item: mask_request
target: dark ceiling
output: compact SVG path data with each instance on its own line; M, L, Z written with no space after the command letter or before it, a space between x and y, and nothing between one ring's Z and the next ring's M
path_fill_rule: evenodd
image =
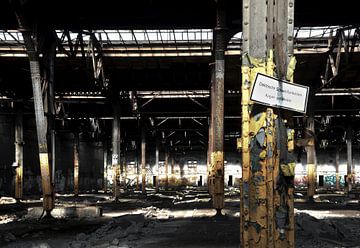
M61 29L117 29L126 28L138 29L191 28L213 28L215 25L215 0L183 0L179 1L159 0L137 0L125 1L105 0L101 1L69 0L24 0L20 1L14 0L4 0L0 2L0 29L16 29L18 26L10 2L21 2L26 15L30 17L33 23L38 23L50 28ZM353 0L334 1L324 0L297 0L295 4L295 26L350 25L360 24L360 16ZM241 24L242 16L241 12L242 0L226 0L227 24L230 29L241 29Z

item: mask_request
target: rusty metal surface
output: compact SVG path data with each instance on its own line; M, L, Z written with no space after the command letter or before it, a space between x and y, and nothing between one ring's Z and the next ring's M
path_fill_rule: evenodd
M42 181L43 201L43 206L48 215L54 207L54 197L53 186L51 182L51 178L47 142L46 133L47 129L46 120L44 114L44 107L42 94L41 87L41 78L40 61L38 51L36 51L34 37L38 39L37 34L33 35L32 30L27 25L26 21L24 17L21 13L17 13L17 19L19 27L22 31L22 33L30 64L30 69L34 102L35 116L39 150L40 169Z
M145 194L146 192L146 132L144 126L141 131L141 163L142 181L142 193Z
M226 13L222 1L218 2L217 11L216 26L214 30L214 54L215 62L211 88L211 125L210 132L211 130L210 141L209 154L211 154L211 160L209 176L209 191L212 195L214 208L220 210L223 208L224 194L224 160L223 156L224 144L224 92L225 70L225 60L226 38L227 31L226 26Z
M76 134L74 140L73 149L75 150L73 151L74 157L74 194L76 197L79 193L79 154L80 150L79 143L79 138L78 134Z
M22 106L17 105L17 114L15 120L15 160L17 167L16 166L15 187L15 198L20 200L23 196L23 147L24 143L23 136L23 121Z
M113 180L113 196L115 200L116 201L117 201L120 194L120 144L121 140L120 135L120 110L119 99L115 98L114 100L113 98L113 115L114 117L112 125L112 158Z
M308 180L307 195L309 199L312 199L315 194L316 184L316 177L317 179L316 172L316 166L317 168L316 161L315 139L315 126L314 119L313 117L309 117L308 119L307 117L307 123L306 136L308 140L306 148L307 158L307 174Z
M293 186L291 182L294 176L293 170L295 164L291 155L294 149L293 131L289 128L286 120L284 120L281 112L255 104L250 101L250 91L256 75L259 72L283 78L287 75L288 62L292 56L292 41L287 38L288 31L292 31L293 23L292 18L293 2L285 0L278 2L270 1L266 3L262 1L253 1L243 0L243 24L244 36L242 64L242 148L243 175L241 195L241 247L294 247ZM269 22L265 20L274 20Z

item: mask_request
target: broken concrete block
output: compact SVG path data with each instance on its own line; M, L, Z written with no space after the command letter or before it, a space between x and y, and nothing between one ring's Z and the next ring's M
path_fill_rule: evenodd
M89 246L90 245L86 242L82 241L74 241L70 243L69 246L69 247L74 248L85 248Z
M7 242L15 241L16 239L16 238L13 234L9 232L5 232L3 235L4 240Z
M119 244L119 240L116 238L110 243L113 245L118 245Z
M86 234L82 233L80 233L76 236L76 240L79 241L83 241L87 238Z

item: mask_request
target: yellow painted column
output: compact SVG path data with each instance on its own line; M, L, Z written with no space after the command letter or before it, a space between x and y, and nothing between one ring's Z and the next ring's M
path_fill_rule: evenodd
M146 133L144 128L142 128L141 135L141 160L142 182L142 194L146 194L146 142Z
M275 66L273 60L273 53L270 49L266 60L252 58L248 56L243 56L243 63L245 59L249 62L242 65L242 137L241 141L242 157L242 179L241 202L241 237L242 247L294 247L294 229L293 196L293 186L290 181L294 178L295 163L291 155L294 149L294 131L288 127L286 120L281 119L274 109L259 106L250 101L250 92L257 73L261 73L273 76ZM296 62L294 58L289 70L293 67Z
M23 147L24 143L23 138L23 119L22 106L18 106L18 108L15 121L15 161L16 165L15 186L15 199L19 200L22 199L23 195Z
M336 190L340 190L340 182L339 167L339 148L337 145L336 149L335 162L336 178Z
M74 157L74 195L77 196L78 196L79 192L79 140L78 133L76 136L75 134L73 155Z
M307 169L308 185L307 194L308 200L312 201L314 196L316 192L316 183L317 179L316 168L316 161L315 140L315 125L314 118L312 117L308 117L307 122L306 136L308 141L307 144L306 148L307 156Z
M168 165L169 155L167 150L165 153L165 190L167 190L169 185L168 170Z

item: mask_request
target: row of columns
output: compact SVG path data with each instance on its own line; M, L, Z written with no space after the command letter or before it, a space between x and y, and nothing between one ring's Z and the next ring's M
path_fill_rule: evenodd
M120 166L120 155L121 153L120 148L121 144L120 129L120 109L118 100L115 99L116 104L113 105L113 114L114 118L112 126L112 159L113 181L113 195L116 201L118 200L120 195L121 181L121 176L125 170L124 187L126 187L126 178L127 166L124 158L122 169L121 171ZM139 176L141 173L141 190L142 194L146 194L146 179L147 175L146 164L146 131L145 127L141 127L140 144L140 164L141 168L139 169L138 163L138 159L136 163L137 170L136 185L136 189L140 191L139 184ZM156 192L159 192L159 176L160 172L159 159L159 143L160 142L156 141L155 154L156 173L155 180L155 184ZM166 177L165 180L165 189L168 189L169 181L169 153L167 149L165 149L165 162L164 160ZM108 172L107 165L107 152L106 145L104 145L104 190L107 191L107 184L108 186L107 177ZM172 157L171 164L171 173L174 174L174 160Z
M309 201L313 201L313 198L316 193L317 172L317 159L315 145L316 140L315 139L316 136L315 131L315 119L311 116L309 116L306 121L306 125L305 140L307 141L305 149L307 156L307 196ZM351 125L348 125L346 132L346 141L347 161L347 165L346 186L345 190L348 194L352 189L355 175L354 174L355 170L353 162L352 153L352 147L353 131ZM340 183L339 166L340 164L339 159L339 155L340 147L341 146L337 145L335 153L335 167L336 179L335 186L336 190L340 190Z

